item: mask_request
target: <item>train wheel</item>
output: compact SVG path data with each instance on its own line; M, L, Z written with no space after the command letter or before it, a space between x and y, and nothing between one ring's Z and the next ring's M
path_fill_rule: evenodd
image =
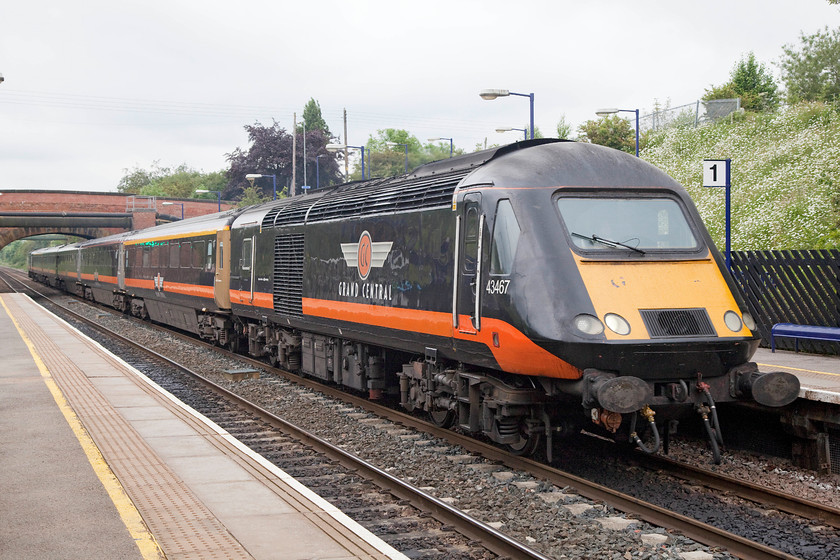
M450 428L454 423L455 415L453 410L436 410L429 412L430 420L437 426L443 428Z
M519 427L520 439L517 443L511 444L505 444L505 448L511 453L518 456L528 456L533 454L540 445L542 438L542 434L531 432L526 423L522 421Z

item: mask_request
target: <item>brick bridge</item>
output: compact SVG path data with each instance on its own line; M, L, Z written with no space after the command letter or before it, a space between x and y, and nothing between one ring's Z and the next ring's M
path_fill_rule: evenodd
M182 216L186 218L213 213L231 208L235 205L225 201L198 199L171 199L130 195L119 193L37 190L0 190L0 250L14 240L49 233L68 234L90 239L122 232L146 228L162 222L179 220Z

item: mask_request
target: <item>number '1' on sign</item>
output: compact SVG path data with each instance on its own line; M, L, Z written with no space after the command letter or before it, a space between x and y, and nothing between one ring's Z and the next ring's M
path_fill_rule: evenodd
M703 160L703 187L726 187L730 186L730 159L722 160Z

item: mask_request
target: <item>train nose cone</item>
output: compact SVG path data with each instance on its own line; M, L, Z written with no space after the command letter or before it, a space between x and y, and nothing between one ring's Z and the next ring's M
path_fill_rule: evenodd
M610 411L624 414L639 410L650 401L652 393L649 385L640 378L629 376L622 376L610 379L600 384L597 389L596 396L602 408Z
M769 372L761 375L753 380L751 388L752 395L757 403L770 407L780 407L791 403L797 398L800 390L800 383L798 377L786 372Z

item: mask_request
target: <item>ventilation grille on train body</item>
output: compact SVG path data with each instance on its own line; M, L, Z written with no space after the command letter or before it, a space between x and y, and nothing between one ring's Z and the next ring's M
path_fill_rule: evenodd
M459 169L430 175L377 179L343 185L315 195L293 197L279 202L266 213L262 220L262 229L349 218L393 212L450 206L455 188L472 169Z
M302 317L302 299L304 256L304 234L288 234L275 237L273 280L273 302L274 310L279 314L287 316Z
M691 309L669 309L639 310L651 338L691 337L704 336L716 336L716 332L710 321L707 311L701 307Z

